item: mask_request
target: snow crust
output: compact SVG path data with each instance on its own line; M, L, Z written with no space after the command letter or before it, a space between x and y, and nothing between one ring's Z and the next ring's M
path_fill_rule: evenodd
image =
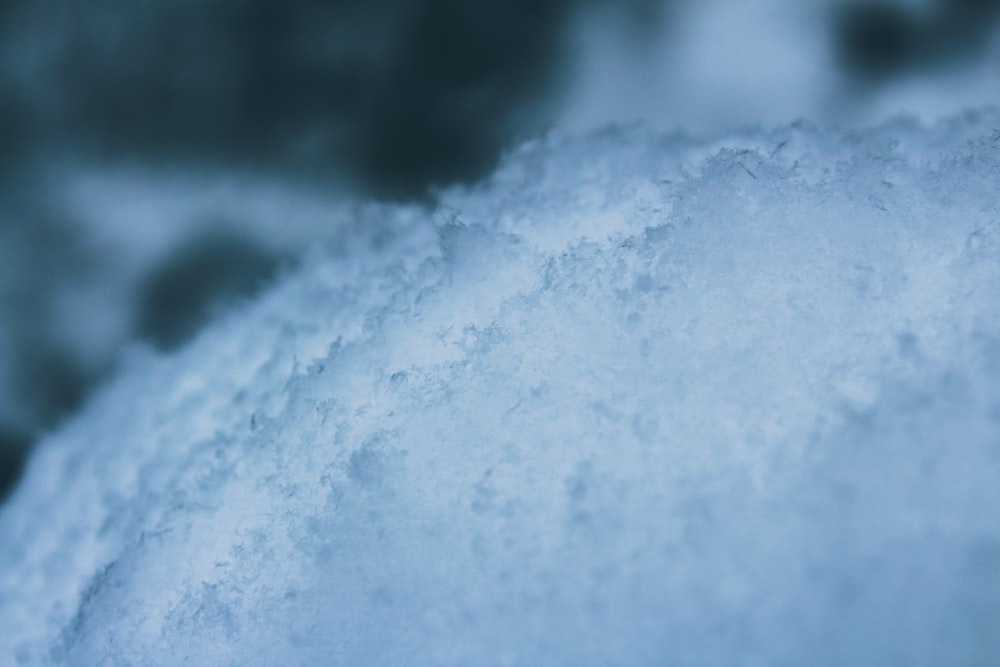
M1000 655L1000 204L1000 113L985 110L927 127L905 119L851 135L799 124L704 141L637 128L609 129L581 138L553 135L520 148L481 188L448 190L432 214L416 208L362 207L341 220L344 243L318 252L258 301L229 314L175 355L134 349L123 372L77 417L37 449L22 485L0 515L0 663L23 665L987 665Z

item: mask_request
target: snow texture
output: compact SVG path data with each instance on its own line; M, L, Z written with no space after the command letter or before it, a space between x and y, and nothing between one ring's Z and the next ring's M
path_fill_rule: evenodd
M133 349L122 371L87 408L36 450L22 485L0 515L0 663L24 665L858 665L991 665L1000 657L1000 138L1000 113L986 110L927 127L902 119L869 131L841 134L804 124L701 141L638 128L610 129L580 139L553 135L520 148L483 187L446 191L437 210L367 206L340 220L345 241L314 255L257 301L230 313L174 355Z

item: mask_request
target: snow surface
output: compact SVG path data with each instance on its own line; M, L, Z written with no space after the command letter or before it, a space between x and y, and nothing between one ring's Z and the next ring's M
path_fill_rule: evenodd
M927 127L905 120L849 135L801 124L703 141L636 128L605 130L580 139L555 135L520 148L483 187L447 191L437 211L371 206L342 221L345 242L315 255L256 302L231 313L173 356L134 348L117 380L35 452L22 485L0 515L0 663L26 665L991 665L1000 657L1000 138L1000 113L988 110Z

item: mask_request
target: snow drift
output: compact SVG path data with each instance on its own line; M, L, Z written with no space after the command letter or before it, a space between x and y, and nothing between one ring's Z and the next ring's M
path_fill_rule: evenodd
M81 414L36 450L23 483L0 516L0 657L20 665L986 665L1000 655L1000 201L1000 113L984 111L929 127L901 120L867 132L842 134L802 124L702 141L635 128L611 129L579 139L554 135L523 147L483 186L446 192L437 211L368 206L341 220L343 242L321 251L256 302L234 311L170 357L135 349L122 372Z

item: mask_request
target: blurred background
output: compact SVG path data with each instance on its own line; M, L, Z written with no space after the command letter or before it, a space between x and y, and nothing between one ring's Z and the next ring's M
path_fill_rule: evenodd
M867 125L904 113L925 120L996 102L1000 77L1000 0L430 0L90 0L0 0L0 498L11 491L33 442L73 412L114 368L124 349L137 344L168 352L195 335L206 321L269 284L315 244L335 243L338 224L357 202L380 201L432 206L439 188L484 179L503 154L527 138L549 130L583 132L611 123L643 122L662 130L707 135L738 127L787 123L802 117L844 127Z

